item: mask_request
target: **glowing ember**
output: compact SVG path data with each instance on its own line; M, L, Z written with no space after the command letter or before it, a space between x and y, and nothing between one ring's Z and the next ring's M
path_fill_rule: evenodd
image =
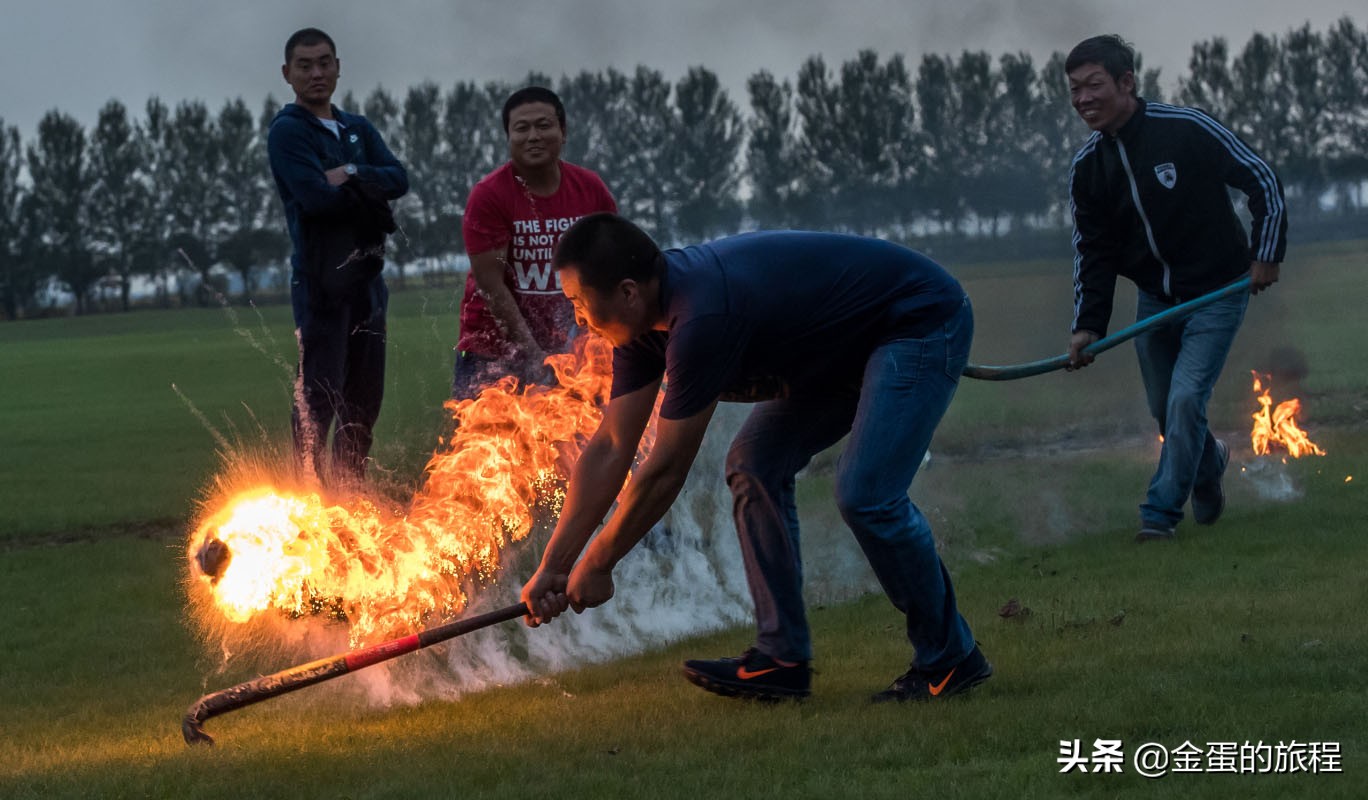
M1252 448L1256 455L1268 455L1273 445L1282 446L1293 459L1305 455L1325 455L1324 451L1311 441L1306 433L1298 427L1295 419L1301 408L1300 400L1295 398L1281 402L1274 408L1269 388L1265 388L1257 372L1253 372L1253 391L1258 393L1257 400L1261 408L1252 416L1254 423L1251 433Z
M425 481L406 513L384 511L366 499L352 498L329 505L316 493L286 493L266 485L238 494L203 520L189 542L189 553L217 608L228 621L241 624L270 609L292 615L325 612L346 617L353 646L415 631L432 613L444 616L463 610L473 581L490 579L499 567L501 548L530 534L538 507L558 511L563 498L560 482L584 442L597 426L611 386L611 347L602 339L582 335L574 353L551 358L560 386L518 388L513 378L506 378L473 399L446 403L457 429L425 466Z

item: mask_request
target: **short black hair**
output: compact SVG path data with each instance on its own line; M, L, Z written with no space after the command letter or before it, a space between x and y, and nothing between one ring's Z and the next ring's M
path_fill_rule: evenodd
M1076 45L1066 58L1063 71L1067 74L1087 64L1098 64L1119 83L1125 73L1135 71L1135 53L1133 47L1117 34L1107 34L1088 38Z
M523 105L534 103L547 103L553 107L562 132L566 130L566 116L564 107L558 95L549 88L538 86L528 86L513 92L506 100L502 110L502 120L505 133L509 132L510 117L513 110Z
M328 45L335 59L336 56L336 47L332 38L321 29L309 27L297 31L288 38L285 47L285 63L289 64L295 48L299 46L311 46L323 43Z
M642 283L663 276L665 265L661 250L648 234L629 220L610 212L600 212L582 217L564 233L558 243L553 258L553 268L559 270L570 265L577 269L581 283L600 291L611 291L627 278Z

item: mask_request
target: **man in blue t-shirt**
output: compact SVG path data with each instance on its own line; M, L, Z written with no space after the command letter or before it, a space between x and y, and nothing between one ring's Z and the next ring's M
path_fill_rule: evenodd
M599 606L613 596L612 569L668 510L683 484L719 400L760 401L732 443L725 469L758 627L756 644L739 657L685 662L688 680L721 695L772 699L808 696L812 651L802 595L795 475L814 455L850 434L836 477L836 502L894 605L907 615L907 636L916 651L910 669L873 700L930 700L963 692L993 674L956 605L949 576L939 558L928 522L906 494L967 362L974 323L968 298L951 275L923 255L878 239L810 232L754 233L662 253L648 235L622 217L607 213L585 216L563 235L552 263L580 324L614 344L613 387L604 418L574 467L561 516L536 573L522 590L530 626L546 623L565 610ZM654 447L622 488L663 381L665 388ZM618 510L590 542L621 489Z

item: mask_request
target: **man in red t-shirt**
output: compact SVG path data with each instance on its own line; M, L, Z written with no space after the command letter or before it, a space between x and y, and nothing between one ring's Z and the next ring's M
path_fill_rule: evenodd
M509 144L510 160L483 178L470 192L461 230L471 263L460 312L460 332L452 386L453 399L473 397L483 386L504 375L515 375L525 382L547 383L553 376L543 364L548 353L564 352L574 320L572 307L561 291L558 275L551 268L553 248L563 232L580 217L600 211L616 211L615 199L595 172L560 159L566 135L565 109L555 92L542 87L527 87L514 92L503 105L502 118Z

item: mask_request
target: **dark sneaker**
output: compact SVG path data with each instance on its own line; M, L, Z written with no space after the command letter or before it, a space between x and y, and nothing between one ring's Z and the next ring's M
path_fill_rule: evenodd
M1201 525L1212 525L1222 516L1225 505L1225 497L1222 484L1222 478L1229 462L1229 448L1223 440L1216 440L1217 454L1221 464L1219 473L1214 481L1208 484L1194 487L1192 495L1192 511L1194 523Z
M873 703L938 700L962 693L983 682L993 674L993 669L977 645L966 658L950 670L932 673L922 672L914 667L896 679L887 689L872 696Z
M765 700L778 700L804 698L810 694L811 670L807 661L787 665L773 659L751 647L740 656L713 660L689 660L684 663L684 676L692 683L706 690L723 696Z
M1136 537L1135 542L1142 543L1156 541L1170 541L1174 539L1175 535L1175 526L1159 523L1142 523L1142 527Z

